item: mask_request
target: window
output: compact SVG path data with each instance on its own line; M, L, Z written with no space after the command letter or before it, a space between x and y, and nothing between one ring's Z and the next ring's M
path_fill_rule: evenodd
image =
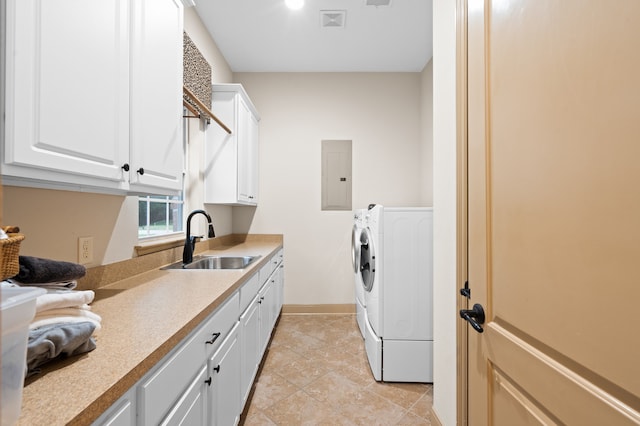
M138 235L139 239L166 235L183 232L183 210L184 200L183 202L182 192L180 196L139 196L139 218Z

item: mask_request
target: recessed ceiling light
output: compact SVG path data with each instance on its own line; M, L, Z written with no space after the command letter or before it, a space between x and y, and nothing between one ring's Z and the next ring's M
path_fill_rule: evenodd
M285 0L285 3L288 8L294 10L298 10L302 8L304 4L304 0Z

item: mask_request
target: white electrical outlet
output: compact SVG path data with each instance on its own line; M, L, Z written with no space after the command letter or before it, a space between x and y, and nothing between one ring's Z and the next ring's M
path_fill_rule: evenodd
M93 262L93 237L79 237L78 242L78 260L80 264L87 264Z

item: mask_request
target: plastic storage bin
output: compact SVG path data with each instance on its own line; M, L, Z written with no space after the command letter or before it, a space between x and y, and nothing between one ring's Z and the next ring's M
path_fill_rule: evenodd
M0 288L1 295L0 322L2 331L1 348L1 387L0 391L1 425L12 425L16 423L20 414L26 364L26 354L28 339L28 328L35 314L36 297L47 292L43 289L31 287L16 287L14 288Z

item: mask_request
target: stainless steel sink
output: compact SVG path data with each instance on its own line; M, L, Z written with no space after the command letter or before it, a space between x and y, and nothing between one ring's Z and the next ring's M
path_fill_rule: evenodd
M242 269L246 267L262 256L210 256L202 255L200 256L195 256L192 262L188 264L184 264L180 261L164 267L160 269L186 269L190 270L197 269Z

